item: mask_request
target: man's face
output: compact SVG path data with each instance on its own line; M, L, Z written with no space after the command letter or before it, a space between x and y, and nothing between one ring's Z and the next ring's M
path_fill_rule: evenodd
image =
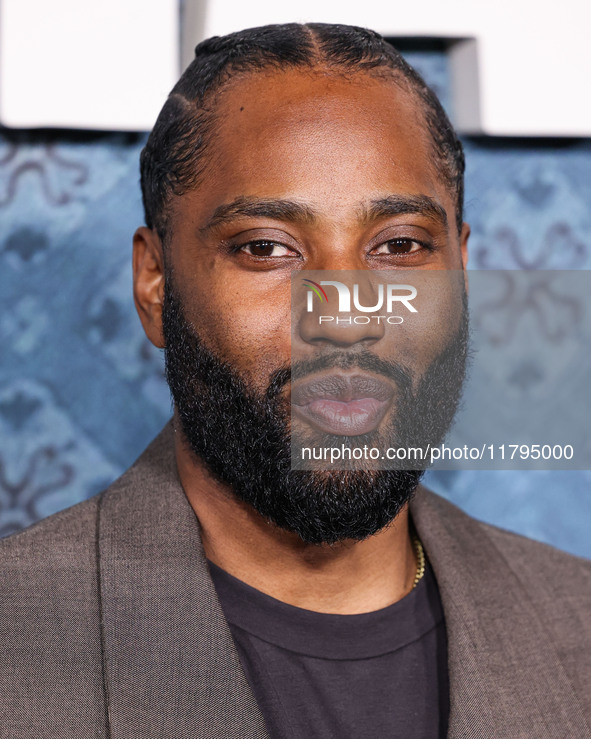
M207 151L208 166L201 186L174 201L170 261L185 314L209 350L226 361L262 391L271 373L290 361L290 279L293 269L321 270L398 269L462 269L461 245L455 226L455 201L434 165L431 144L416 100L393 83L358 74L347 79L299 71L251 75L226 87L216 101L216 126ZM427 196L442 210L447 222L430 212L366 218L372 202L393 196ZM318 341L309 340L309 353L313 355ZM400 246L391 245L394 239L404 239ZM442 348L433 344L433 357Z
M427 386L440 388L454 374L456 388L449 391L454 409L463 373L466 331L460 294L444 290L426 315L422 340L411 342L408 334L392 355L392 336L373 325L346 331L314 328L304 319L290 331L291 276L294 270L431 270L462 269L465 246L456 232L455 201L437 172L420 109L412 97L394 84L361 74L346 78L299 71L253 75L230 84L216 98L216 129L207 151L208 164L201 187L173 201L164 323L167 346L167 369L177 409L191 447L235 493L273 521L310 541L334 541L340 538L362 538L378 530L396 515L418 482L420 474L396 472L312 473L289 471L289 419L285 409L290 394L289 369L293 349L301 366L323 366L346 377L359 372L345 350L364 356L359 367L395 388L406 370L410 380L403 407L412 411L420 382L443 355L445 364L428 378ZM388 413L380 415L379 422L391 426L396 421L397 403L393 401ZM221 438L236 436L226 448ZM356 529L355 516L364 524Z

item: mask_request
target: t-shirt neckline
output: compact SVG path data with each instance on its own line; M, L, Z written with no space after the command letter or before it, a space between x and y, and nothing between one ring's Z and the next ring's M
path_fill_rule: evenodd
M211 575L227 621L233 626L239 628L260 639L283 649L317 658L346 660L370 658L393 652L420 638L443 621L443 612L434 574L428 562L424 576L413 590L400 600L384 608L367 613L347 615L319 613L284 603L248 585L208 560Z

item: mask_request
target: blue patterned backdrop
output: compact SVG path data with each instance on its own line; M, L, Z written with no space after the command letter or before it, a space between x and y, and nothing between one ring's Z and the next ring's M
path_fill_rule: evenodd
M146 341L132 303L130 255L133 230L142 222L138 178L138 159L144 135L85 134L80 132L0 131L0 472L0 535L7 534L100 491L129 465L170 416L171 404L162 373L162 355ZM471 268L591 269L591 141L465 140L467 159L467 218L472 227ZM477 517L591 558L591 472L463 472L430 473L429 485ZM448 105L449 101L448 71L444 52L417 50L406 53Z

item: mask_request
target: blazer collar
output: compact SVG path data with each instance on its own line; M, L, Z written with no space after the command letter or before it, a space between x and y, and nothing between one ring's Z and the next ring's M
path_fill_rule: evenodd
M99 586L105 685L112 739L123 739L173 736L177 739L262 739L267 736L262 715L245 677L206 564L198 521L181 487L174 458L173 431L170 423L138 460L101 498L98 523ZM436 576L446 619L450 689L450 722L448 736L454 739L489 736L522 737L545 736L586 736L588 729L579 704L544 623L515 572L482 525L431 492L421 487L410 505L412 517Z
M489 534L491 529L471 518L447 501L420 487L410 506L413 521L436 575L444 611L448 641L448 663L450 682L450 719L448 737L459 738L493 736L506 737L587 736L589 730L580 704L552 640L552 635L540 612L540 603L531 602L527 584L519 580L519 562L509 562Z

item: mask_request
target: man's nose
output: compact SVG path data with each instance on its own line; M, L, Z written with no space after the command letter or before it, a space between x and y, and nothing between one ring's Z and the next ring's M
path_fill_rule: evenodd
M385 316L383 310L363 311L356 310L352 303L350 311L339 310L339 301L333 299L332 294L330 299L323 303L315 302L313 311L304 310L300 315L298 328L299 338L305 342L319 347L330 346L345 348L358 344L365 346L370 346L381 340L385 334ZM367 281L357 286L358 302L362 305L369 307L377 305L378 297L375 287Z

